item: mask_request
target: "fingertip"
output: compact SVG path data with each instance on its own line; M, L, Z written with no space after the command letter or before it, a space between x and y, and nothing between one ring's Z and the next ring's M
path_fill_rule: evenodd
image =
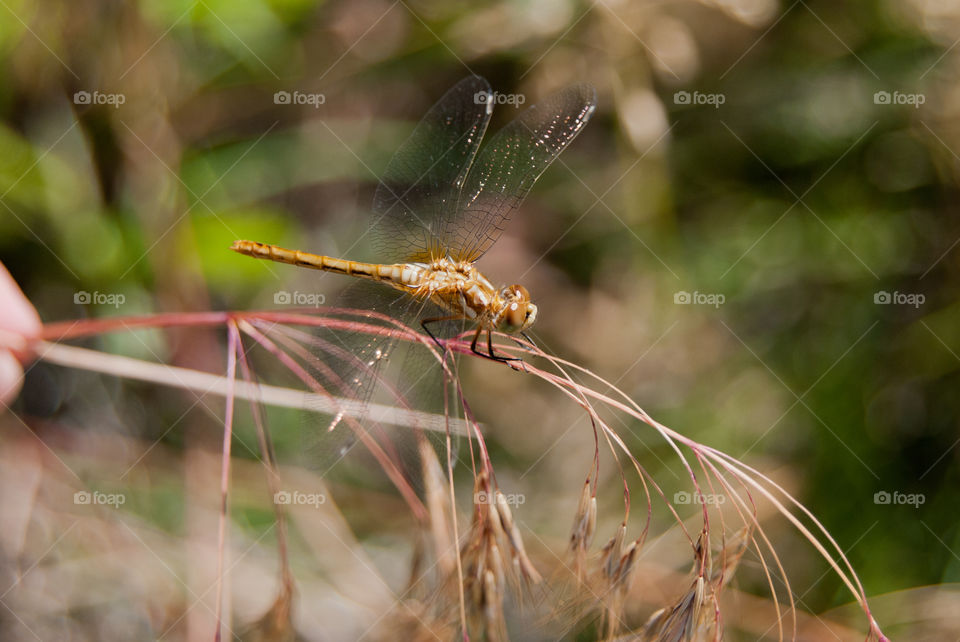
M0 330L5 330L29 338L38 337L42 329L42 322L36 310L26 298L17 284L4 266L0 263Z
M9 350L0 350L0 405L7 406L15 400L22 387L24 375L23 369L20 363Z

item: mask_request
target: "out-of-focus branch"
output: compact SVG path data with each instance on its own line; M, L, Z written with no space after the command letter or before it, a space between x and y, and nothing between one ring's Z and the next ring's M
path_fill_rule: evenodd
M41 342L35 344L35 353L41 360L60 365L190 390L204 394L208 393L225 396L231 383L226 377L210 373L55 343ZM305 391L236 380L233 384L235 397L280 407L303 409L323 414L336 414L340 412L353 417L363 416L368 420L395 425L443 432L447 430L447 420L444 416L374 403L369 403L365 412L363 403L352 400L309 393ZM466 436L469 430L462 420L451 418L448 427L453 433Z

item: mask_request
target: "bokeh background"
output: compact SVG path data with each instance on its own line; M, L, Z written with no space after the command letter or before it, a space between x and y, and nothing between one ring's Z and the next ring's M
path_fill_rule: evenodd
M254 261L227 251L234 238L247 238L336 255L367 252L362 240L378 173L428 106L469 72L485 76L498 93L523 96L527 105L569 83L588 82L597 88L599 107L590 124L540 181L482 267L494 281L526 283L541 308L534 335L546 350L578 362L616 384L665 425L745 460L783 483L821 519L858 570L882 626L906 639L944 639L960 569L958 454L960 359L958 176L960 169L960 2L708 0L681 2L315 2L303 0L95 1L0 1L0 257L47 322L134 314L269 308L278 289L335 295L342 280ZM211 631L222 401L40 363L29 371L23 396L2 418L4 525L1 626L7 639L195 637ZM466 390L488 434L501 486L527 496L520 514L543 547L562 551L592 452L592 437L579 410L538 383L479 362L466 365ZM353 629L337 629L339 611L357 612L409 564L406 510L376 473L359 471L339 489L341 513L314 512L295 523L291 546L301 586L300 633L310 639L347 639ZM235 622L257 620L275 595L276 535L250 420L241 412L234 478L234 547L250 555L231 583ZM90 348L223 373L224 334L199 328L166 332L118 332L86 342ZM769 525L805 612L824 613L847 604L851 597L809 545L771 515ZM667 447L646 428L621 425L637 454L668 489L683 487ZM280 459L296 475L311 475L300 424L292 413L272 412L271 426ZM607 465L600 497L602 538L622 517L616 470ZM98 512L73 504L71 492L83 488L125 493L125 506ZM349 537L370 565L348 572L323 553ZM745 625L732 639L759 639L767 625ZM506 103L494 113L493 131L518 113ZM740 590L763 599L764 583L745 580ZM84 303L82 291L123 303ZM284 103L275 93L312 98ZM850 627L864 629L849 606ZM319 526L322 513L338 526Z

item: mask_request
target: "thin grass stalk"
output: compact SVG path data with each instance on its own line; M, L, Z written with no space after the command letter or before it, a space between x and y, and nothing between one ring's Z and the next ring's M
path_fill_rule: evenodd
M234 405L233 385L229 385L227 391L222 449L221 482L221 509L218 522L218 548L216 606L216 627L215 640L219 642L221 638L223 599L224 567L228 506L228 498ZM239 335L233 322L228 324L227 378L231 383L235 381L237 365L237 352L239 345Z
M251 399L249 404L251 413L257 430L258 440L263 457L263 463L267 473L268 492L271 498L277 525L278 554L280 565L280 576L281 584L275 606L293 602L294 582L290 565L287 541L287 526L286 513L283 506L275 500L280 490L276 458L261 402ZM254 383L254 376L247 359L238 327L235 323L230 330L236 334L238 342L237 354L243 380L248 384ZM289 620L289 605L286 609L287 620Z
M449 428L446 437L447 454L446 459L447 490L449 499L453 533L455 566L456 567L458 612L462 639L465 642L469 641L463 568L462 549L460 544L459 523L456 506L452 450L452 446ZM444 405L444 415L449 418L449 396L447 385L450 380L447 359L448 352L444 347L441 363L444 370L443 383ZM470 449L471 459L471 465L476 471L474 454L471 441ZM463 399L458 386L458 399ZM465 401L463 404L465 416L467 411ZM449 369L453 369L457 366L453 362ZM459 381L458 377L453 381Z
M213 394L225 397L230 382L224 376L192 369L158 363L69 345L39 341L29 345L30 353L39 360L62 366L193 391L202 394ZM234 398L263 403L268 405L329 414L335 414L340 407L348 414L359 415L361 409L349 399L338 398L332 403L325 405L322 397L303 390L268 385L263 383L249 384L243 380L234 384ZM463 421L429 413L379 404L370 403L364 412L372 420L398 426L409 427L418 426L431 431L446 430L446 424L457 434L466 435L468 431Z

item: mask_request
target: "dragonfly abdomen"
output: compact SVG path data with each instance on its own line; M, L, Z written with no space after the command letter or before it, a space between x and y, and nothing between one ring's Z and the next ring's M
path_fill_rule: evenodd
M283 248L279 246L250 241L236 240L231 249L239 253L256 258L317 269L325 271L382 281L387 281L398 285L415 286L421 282L422 267L410 264L378 264L354 261Z

